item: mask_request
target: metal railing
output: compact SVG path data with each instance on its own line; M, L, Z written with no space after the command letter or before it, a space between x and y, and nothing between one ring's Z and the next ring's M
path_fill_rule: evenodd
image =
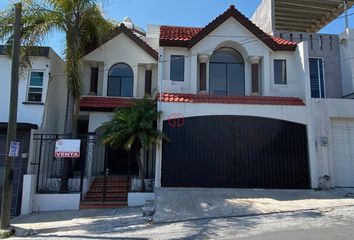
M137 177L139 170L136 162L132 160L131 154L125 153L121 150L113 150L101 144L100 140L100 136L92 134L80 135L50 134L34 134L32 144L32 155L30 165L30 174L37 174L37 185L36 189L37 193L82 193L82 198L90 189L91 184L95 177L101 176L104 180L102 190L103 201L105 200L107 188L107 177L110 175L124 175L128 177L128 182L127 191L140 191L137 189L133 189L133 176ZM55 157L55 144L58 139L81 139L80 158L72 159ZM68 170L68 181L66 191L63 192L61 187L63 178L67 176L67 172L63 172ZM150 169L154 167L152 160L147 161L146 168ZM146 177L153 178L149 172L154 172L146 170ZM65 161L69 161L69 167L65 167ZM151 189L147 191L153 191L153 186Z
M69 193L78 192L84 192L84 180L88 181L93 176L99 175L103 174L104 167L102 163L100 166L100 158L104 158L104 146L100 144L96 135L74 135L76 136L61 134L34 134L33 141L33 155L31 163L31 173L37 175L37 193L58 193L60 192L62 180L65 175L64 171L69 171L68 191ZM66 138L80 139L81 141L80 158L57 158L54 156L56 140L65 139ZM67 169L64 166L64 161L69 161Z

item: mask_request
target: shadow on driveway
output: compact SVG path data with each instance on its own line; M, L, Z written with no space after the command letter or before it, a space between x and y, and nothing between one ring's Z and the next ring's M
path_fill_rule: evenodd
M217 218L260 215L284 212L289 212L322 208L327 208L343 206L350 206L354 205L354 198L348 198L348 193L353 192L354 189L337 189L325 191L303 190L274 190L252 189L193 189L171 188L156 189L156 212L153 219L155 223L175 222L188 220L199 219Z

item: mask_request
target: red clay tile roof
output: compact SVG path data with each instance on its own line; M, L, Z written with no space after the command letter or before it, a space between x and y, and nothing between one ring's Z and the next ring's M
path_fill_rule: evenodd
M177 41L183 41L187 42L201 31L203 28L192 27L172 26L160 26L160 40Z
M280 97L258 96L217 96L201 94L183 94L167 93L163 93L161 100L158 96L157 98L163 102L178 103L203 103L226 104L239 104L262 105L284 105L303 106L305 105L302 99L298 98L290 97ZM87 96L81 98L80 103L80 111L87 111L111 112L118 108L128 107L132 106L133 102L133 98L109 97L99 97Z
M240 104L263 105L286 105L303 106L305 105L303 100L299 98L289 97L284 97L262 96L217 96L201 94L183 94L167 93L163 93L161 98L157 98L163 102L180 103L204 103L227 104Z
M279 38L270 36L264 32L254 24L246 17L240 12L232 5L231 5L229 9L215 19L204 28L190 27L166 26L160 26L160 46L169 46L186 47L190 48L192 47L209 34L224 22L231 17L232 17L241 24L274 51L295 51L297 43L288 41L284 39Z
M281 38L276 36L271 36L271 37L277 44L284 45L292 45L294 46L295 45L296 47L297 43L295 42L284 39Z
M83 111L93 111L110 112L117 108L128 107L132 105L133 101L134 100L130 98L112 97L96 97L88 96L86 97L82 97L80 101L80 110Z

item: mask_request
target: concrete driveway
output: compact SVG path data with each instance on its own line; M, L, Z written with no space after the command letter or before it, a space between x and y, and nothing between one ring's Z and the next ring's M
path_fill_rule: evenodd
M354 206L354 189L336 189L324 191L304 190L278 190L244 189L192 189L170 188L156 189L156 211L153 219L155 223L174 222L196 219L201 219L245 216L306 210L341 207L346 206Z

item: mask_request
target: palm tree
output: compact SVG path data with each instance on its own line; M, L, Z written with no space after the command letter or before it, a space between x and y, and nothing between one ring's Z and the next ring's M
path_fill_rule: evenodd
M157 111L157 107L156 100L152 100L145 96L143 99L135 99L131 107L125 108L117 108L110 121L104 124L106 130L102 137L102 143L116 148L120 147L130 152L131 157L136 160L139 167L139 174L142 186L142 191L145 191L145 172L144 161L140 156L141 149L148 150L154 145L158 144L162 140L169 140L163 132L157 129L157 122L161 115L161 112Z
M82 70L80 60L85 54L85 50L90 49L102 42L107 35L112 34L113 24L104 19L102 11L98 4L98 0L23 0L23 8L21 42L24 47L22 53L25 56L28 52L26 46L33 46L42 43L51 31L58 30L65 33L66 48L65 52L67 84L68 89L67 96L66 122L64 132L72 136L75 131L75 120L78 110L78 101L82 93L83 86L82 75ZM0 11L0 39L6 42L7 45L11 45L12 35L13 12L9 5L7 9ZM60 188L62 192L68 192L69 167L71 160L65 160L63 170L64 174Z

